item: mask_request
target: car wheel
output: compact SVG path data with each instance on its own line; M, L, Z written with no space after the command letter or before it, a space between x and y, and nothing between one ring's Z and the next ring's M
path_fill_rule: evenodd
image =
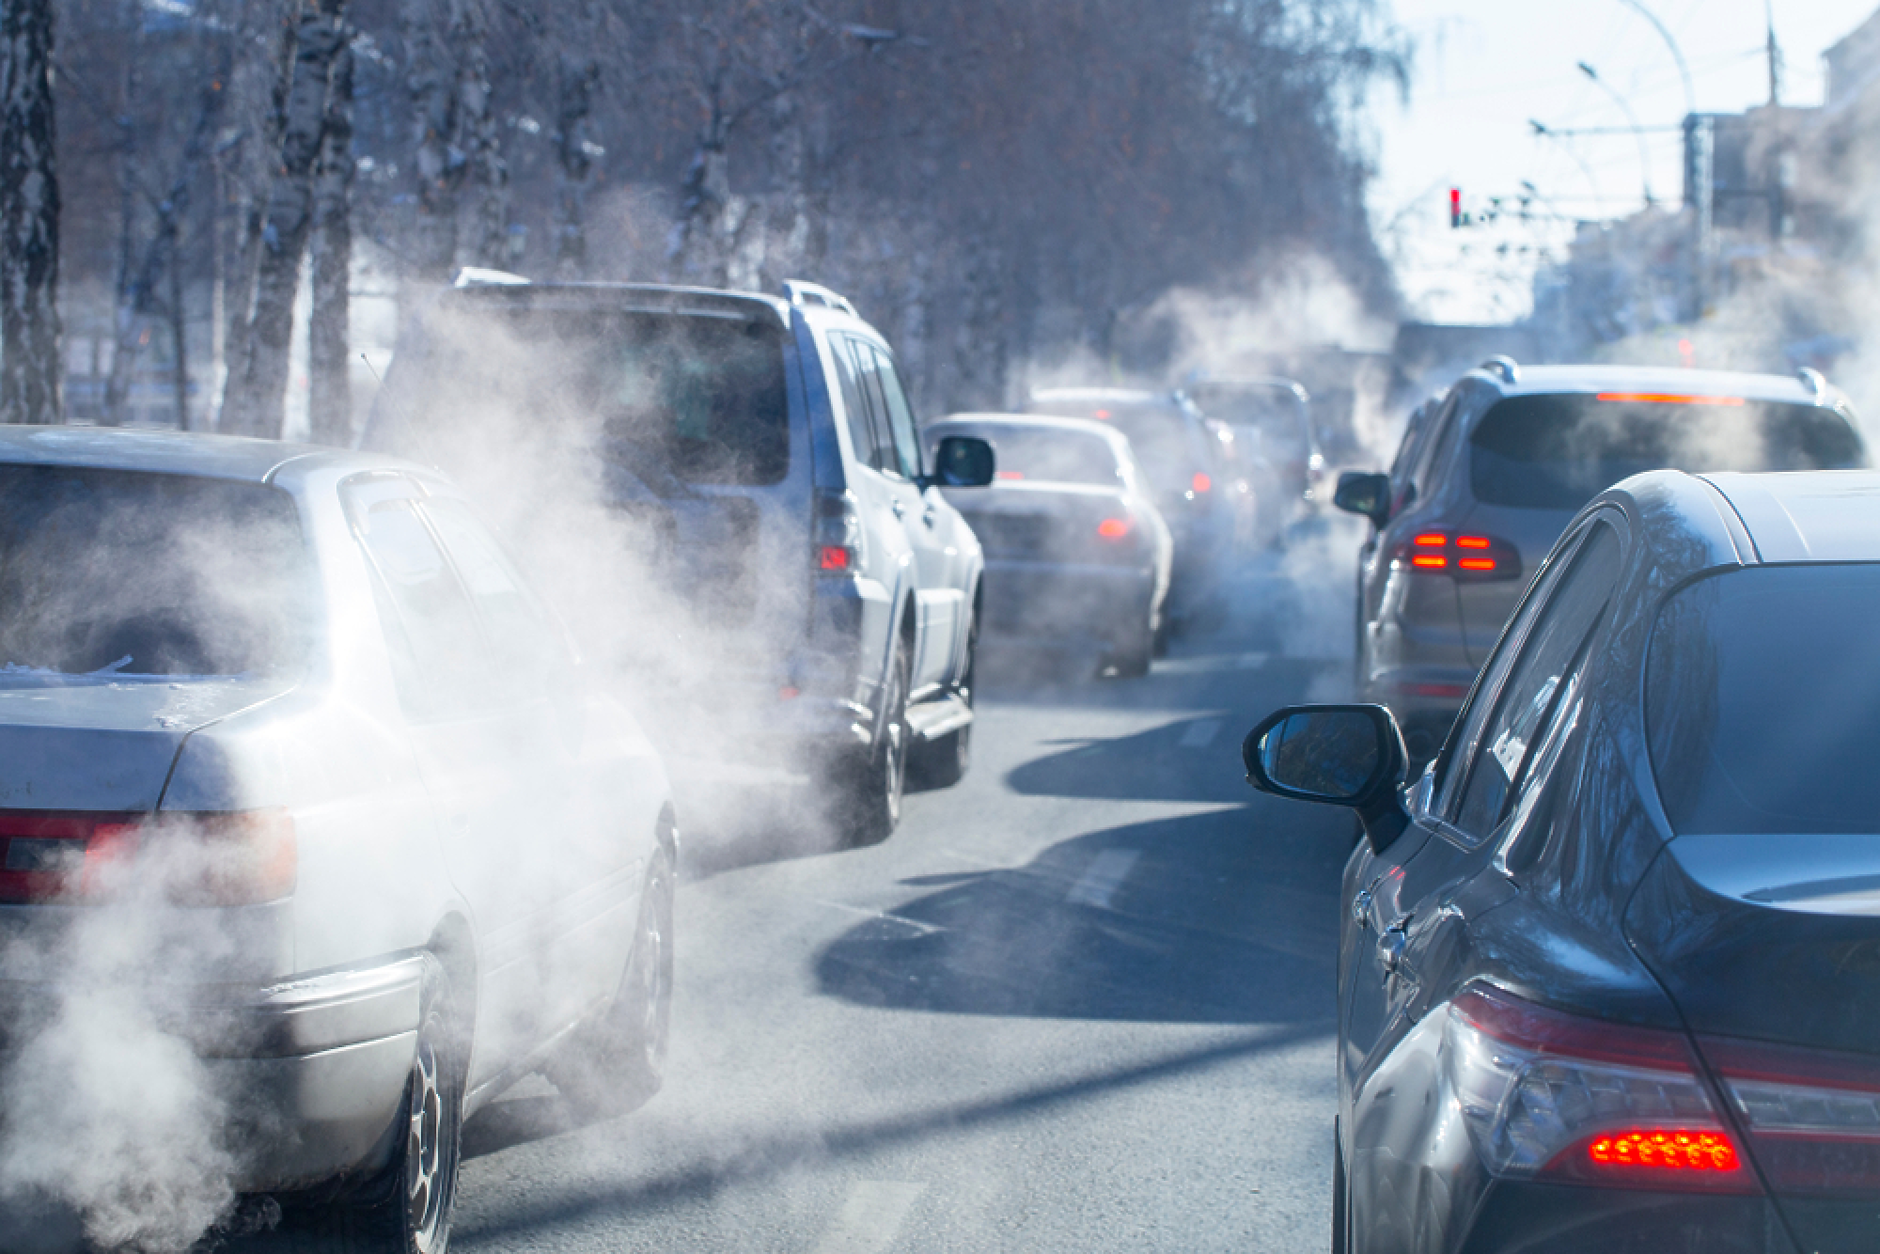
M1333 1195L1332 1218L1332 1254L1347 1254L1349 1243L1349 1206L1345 1168L1342 1157L1342 1146L1336 1119L1334 1125L1334 1156L1332 1190Z
M662 1087L669 1047L673 980L673 926L674 868L669 854L663 849L656 853L645 883L631 951L616 996L603 1017L578 1034L547 1073L570 1107L600 1117L622 1114L648 1102Z
M960 782L970 765L972 723L930 742L909 746L908 776L910 782L927 789L951 787ZM976 653L978 627L976 619L969 625L964 668L958 691L968 708L972 709L976 676Z
M1154 630L1146 621L1128 640L1112 651L1109 660L1119 678L1137 678L1149 674L1156 643Z
M460 1161L467 1042L457 1022L448 975L440 964L429 962L425 977L420 1026L402 1111L393 1130L393 1158L373 1180L345 1202L339 1216L343 1248L354 1254L447 1254Z
M857 846L879 843L888 837L899 822L905 785L910 734L906 718L910 660L897 638L887 673L887 686L881 708L883 722L875 745L855 763L851 783L844 790L847 802L846 826L850 843Z
M1157 619L1152 632L1152 657L1158 659L1168 657L1172 631L1171 617L1166 607Z

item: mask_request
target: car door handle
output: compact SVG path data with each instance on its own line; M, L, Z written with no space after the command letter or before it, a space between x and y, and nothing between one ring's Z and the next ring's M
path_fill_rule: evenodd
M932 505L928 505L924 510L922 515L923 521L927 527L932 528L936 525L937 511Z
M1372 898L1372 891L1367 888L1360 891L1354 899L1351 909L1353 919L1363 928L1368 928L1370 923L1369 915Z
M906 511L906 506L900 499L894 499L891 505L892 511L897 518L904 518Z

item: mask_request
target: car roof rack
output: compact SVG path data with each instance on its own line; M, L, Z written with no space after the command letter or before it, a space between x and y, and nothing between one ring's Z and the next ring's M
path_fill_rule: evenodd
M855 307L847 298L822 285L800 280L787 280L782 284L785 297L795 306L806 306L814 304L837 310L852 316L859 316Z
M1804 366L1797 369L1796 377L1810 389L1818 403L1825 401L1829 390L1829 383L1821 372L1811 367Z
M451 287L462 288L480 286L529 286L530 280L525 277L511 273L487 268L466 266L459 269L453 279Z
M1512 357L1505 355L1494 355L1482 362L1478 368L1497 375L1507 384L1516 385L1519 381L1519 365Z

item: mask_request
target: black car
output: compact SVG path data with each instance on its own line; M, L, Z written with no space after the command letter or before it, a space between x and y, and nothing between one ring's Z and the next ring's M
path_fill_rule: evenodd
M1880 1248L1880 770L1880 474L1860 471L1696 477L1666 470L1628 479L1583 509L1545 561L1485 664L1442 751L1412 789L1403 789L1405 745L1382 706L1292 707L1255 728L1244 746L1250 782L1271 793L1356 807L1366 832L1346 866L1340 955L1334 1249L1338 1251L1698 1251L1831 1254Z

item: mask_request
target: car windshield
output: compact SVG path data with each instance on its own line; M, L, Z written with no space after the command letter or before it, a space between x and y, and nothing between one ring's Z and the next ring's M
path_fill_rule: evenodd
M1751 401L1738 397L1668 398L1629 393L1595 395L1543 395L1512 397L1496 403L1476 426L1470 438L1470 479L1475 498L1490 505L1574 511L1607 487L1631 475L1655 469L1676 468L1694 473L1845 468L1865 464L1862 444L1847 420L1834 410L1811 405Z
M277 488L178 475L57 467L0 465L0 674L213 675L266 674L292 667L304 659L314 577L293 500Z
M1047 482L1112 486L1119 484L1121 472L1117 458L1106 441L1096 436L1047 428L983 427L984 437L994 446L998 480L1007 481Z
M421 396L401 391L398 402L419 411L414 443L423 448L445 437L459 443L467 431L483 433L497 446L525 430L533 438L595 442L601 455L632 470L659 495L670 495L662 483L768 486L786 478L791 461L781 327L772 320L586 309L534 309L490 317L486 310L458 310L435 320Z
M1880 774L1871 765L1880 754L1880 640L1872 625L1880 619L1880 565L1754 567L1701 580L1671 597L1658 616L1650 647L1647 676L1648 741L1661 795L1674 831L1696 834L1880 833Z

